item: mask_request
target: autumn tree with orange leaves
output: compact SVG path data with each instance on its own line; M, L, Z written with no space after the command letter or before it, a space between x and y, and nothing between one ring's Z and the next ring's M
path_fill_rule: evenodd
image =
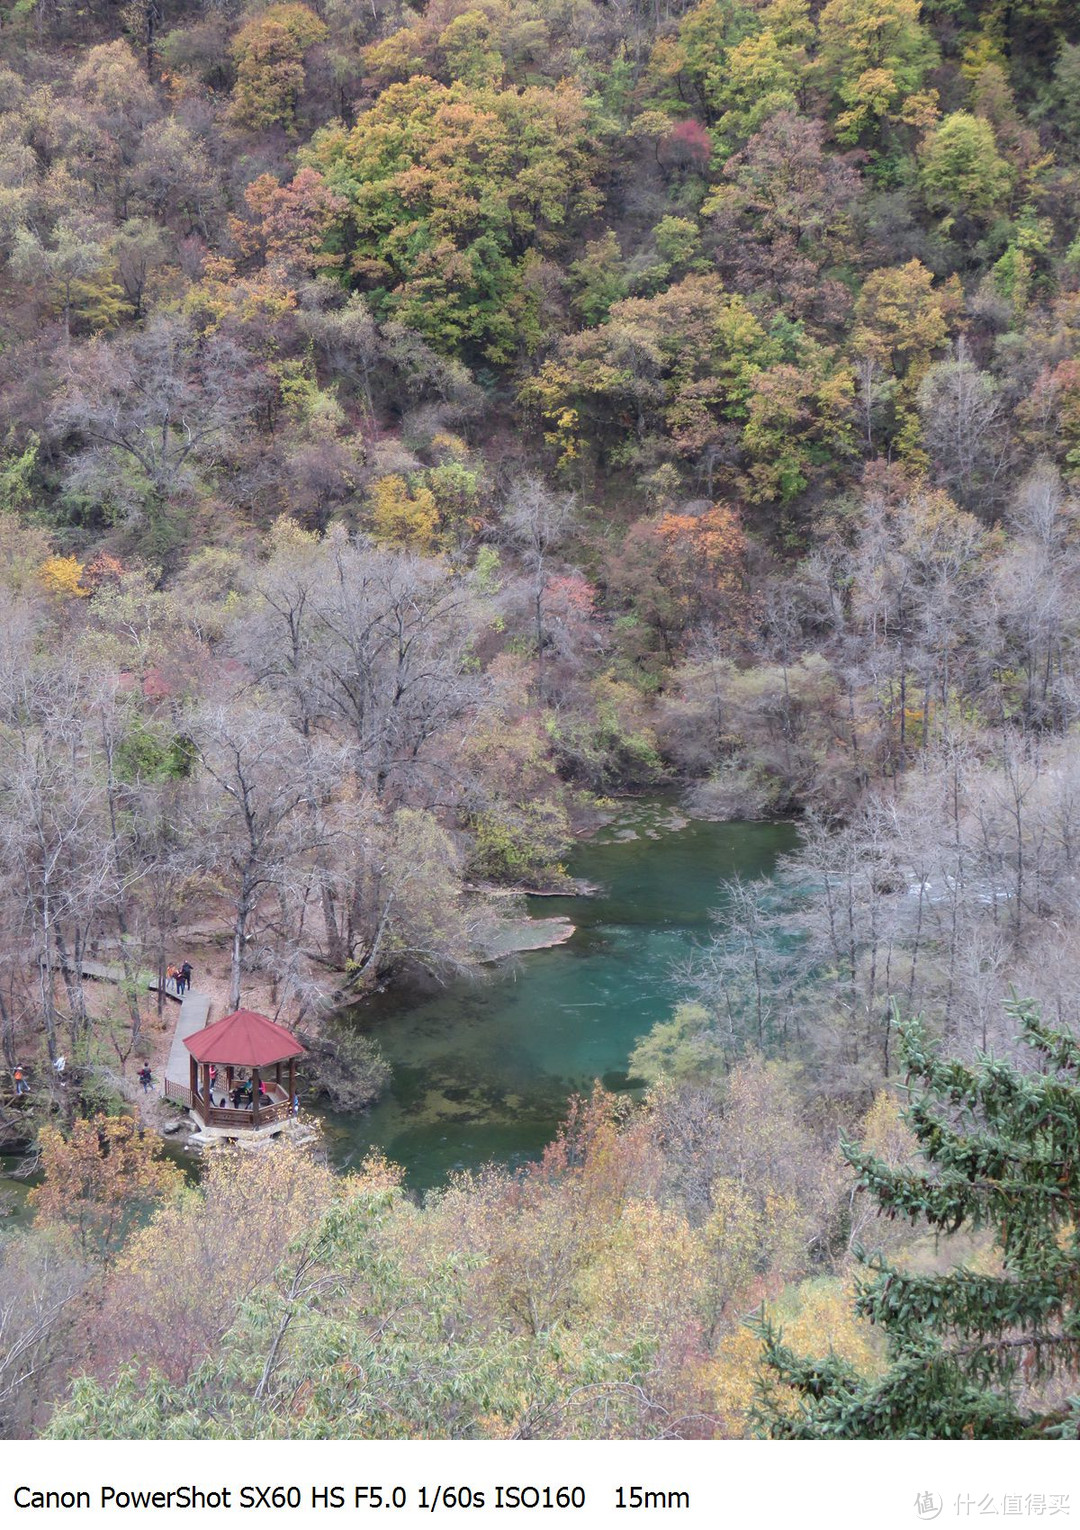
M248 211L248 219L233 218L230 222L231 232L245 254L264 265L277 263L299 271L335 270L342 264L343 256L325 248L334 220L341 216L346 206L345 200L332 192L319 172L305 166L288 184L282 185L270 173L259 176L244 189L244 198Z
M610 562L609 582L622 598L632 602L655 629L666 653L670 653L687 631L706 622L735 641L745 632L754 608L747 580L747 538L738 512L726 504L715 504L701 514L671 512L638 521L627 534L621 550Z

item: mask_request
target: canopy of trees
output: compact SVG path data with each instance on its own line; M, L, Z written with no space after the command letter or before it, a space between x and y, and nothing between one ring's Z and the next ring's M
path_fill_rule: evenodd
M940 1429L1074 1428L1058 1394L1072 1351L1036 1398L975 1346L954 1285L933 1285L952 1316L918 1333L886 1308L916 1238L886 1228L872 1333L851 1316L851 1288L868 1218L830 1144L866 1132L875 1157L848 1156L876 1192L893 1182L873 1165L914 1151L889 1093L901 1065L892 1009L920 1013L956 1064L915 1059L931 1094L948 1072L982 1111L1033 1039L1054 1064L1016 1089L1058 1089L1080 1003L1076 734L1080 703L1080 14L1070 4L974 0L669 0L649 6L542 0L435 0L403 6L169 0L108 8L23 0L0 7L0 1058L30 1075L30 1095L0 1093L0 1138L42 1171L23 1230L0 1239L0 1428L14 1432L737 1435L758 1427L870 1432L868 1398L893 1408L916 1339L933 1362ZM773 884L730 887L731 908L671 983L671 1013L634 1052L640 1099L581 1103L541 1164L462 1179L418 1204L384 1163L338 1179L307 1159L289 1168L308 1196L293 1248L218 1241L222 1323L210 1360L195 1336L191 1294L210 1264L208 1237L266 1190L261 1169L211 1166L198 1189L179 1190L144 1126L132 1069L164 1047L163 1000L147 996L181 941L199 941L224 1003L259 1003L307 1037L312 1082L355 1110L387 1086L386 1061L332 1016L345 999L470 971L497 949L513 893L567 890L566 850L615 792L663 786L713 817L798 816L802 843ZM139 1351L86 1337L88 1311L112 1326L158 1282L176 1249L169 1313ZM983 1217L978 1257L1014 1260L1016 1227L954 1186L948 1216ZM986 1120L911 1124L929 1154L988 1153ZM764 1300L770 1339L775 1407L754 1391L760 1344L742 1320ZM791 1401L832 1332L836 1358L815 1408ZM1056 1023L1016 1030L1003 1006L1013 984ZM1033 1249L1065 1248L1062 1224L1041 1212L1026 1222ZM909 1207L937 1216L931 1179L908 1167ZM1043 1149L1011 1118L999 1139L1027 1163ZM1022 1324L1027 1252L1008 1268ZM85 958L108 958L116 983L84 979Z

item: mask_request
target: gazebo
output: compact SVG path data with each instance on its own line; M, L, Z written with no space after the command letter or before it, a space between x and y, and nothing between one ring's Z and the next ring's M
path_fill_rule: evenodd
M190 1055L190 1108L205 1126L226 1135L255 1132L282 1124L290 1116L295 1090L295 1062L306 1050L287 1029L259 1013L241 1009L183 1039ZM283 1066L287 1063L287 1081L283 1079ZM211 1081L211 1067L216 1071Z

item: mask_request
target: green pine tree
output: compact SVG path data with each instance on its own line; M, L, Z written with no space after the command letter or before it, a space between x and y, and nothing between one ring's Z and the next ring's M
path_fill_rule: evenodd
M983 1055L971 1067L939 1057L921 1020L899 1027L911 1098L903 1117L919 1142L922 1164L894 1169L848 1142L843 1149L862 1189L874 1197L883 1215L922 1220L941 1233L992 1228L1000 1260L1000 1274L983 1274L962 1266L940 1275L916 1275L856 1249L865 1271L859 1282L855 1311L881 1328L888 1348L883 1372L868 1378L834 1355L815 1360L797 1356L763 1315L756 1323L765 1346L754 1421L757 1432L773 1438L1075 1438L1080 1432L1080 1395L1080 1358L1080 1048L1073 1035L1044 1025L1034 1004L1015 1000L1008 1006L1033 1057L1031 1070Z

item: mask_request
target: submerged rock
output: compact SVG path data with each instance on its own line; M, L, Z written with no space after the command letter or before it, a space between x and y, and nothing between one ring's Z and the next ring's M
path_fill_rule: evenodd
M508 920L498 932L493 940L486 960L491 961L510 955L549 948L567 942L575 932L575 926L568 918L557 916L552 918Z

